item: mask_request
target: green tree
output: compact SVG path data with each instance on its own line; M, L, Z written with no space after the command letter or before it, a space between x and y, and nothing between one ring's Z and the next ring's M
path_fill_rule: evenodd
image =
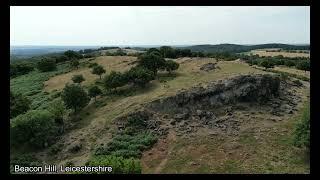
M46 58L41 60L37 63L37 67L41 72L45 72L52 71L56 69L56 63L54 59L48 58Z
M304 70L306 73L306 71L310 71L310 61L304 60L302 60L298 62L296 66L296 68L300 70Z
M10 135L12 145L19 145L22 143L26 143L31 146L36 148L40 148L45 147L53 142L57 134L58 130L57 126L55 124L53 116L49 111L45 110L31 110L24 114L22 114L14 118L10 123Z
M139 57L139 66L141 66L153 72L154 76L158 75L157 74L157 71L165 66L165 62L164 58L163 58L155 53L150 53L152 54L145 54Z
M85 81L85 79L82 74L78 75L74 75L72 78L72 81L75 83L81 84L81 82Z
M96 102L96 96L97 96L101 94L102 94L102 93L101 89L97 86L91 86L88 91L88 93L89 97L94 98Z
M65 104L67 108L72 108L74 111L75 112L81 108L85 107L88 104L90 100L87 93L80 85L74 84L67 84L64 88L62 92L61 97Z
M117 89L115 88L123 86L127 83L126 76L126 75L119 72L111 71L111 73L109 75L105 76L104 80L103 80L105 88L108 89Z
M66 109L62 100L59 98L60 99L56 99L50 103L48 110L53 116L55 123L56 123L62 127L60 133L64 132L64 116L66 113Z
M165 70L169 72L170 75L172 73L170 72L177 70L179 68L179 64L176 62L172 60L167 60L165 64Z
M29 99L25 97L21 94L15 94L10 91L10 119L15 117L19 115L20 114L24 113L30 109L31 101Z
M64 51L64 55L70 60L77 59L81 59L82 57L83 56L79 53L75 51L69 50L65 52Z
M98 65L99 66L94 66L92 72L92 74L100 75L99 76L101 80L101 75L105 73L106 71L102 66Z
M79 69L78 68L80 64L78 60L71 60L70 62L70 66L73 68Z
M128 80L128 82L135 83L133 84L137 85L141 87L144 87L147 83L154 79L154 77L155 77L153 72L149 70L142 67L132 67L126 74L126 76Z
M160 53L162 57L167 58L176 58L176 54L175 49L171 48L173 47L167 46L163 46L161 47L160 48Z
M258 64L261 66L265 68L266 69L275 67L274 66L270 61L266 60L263 60Z

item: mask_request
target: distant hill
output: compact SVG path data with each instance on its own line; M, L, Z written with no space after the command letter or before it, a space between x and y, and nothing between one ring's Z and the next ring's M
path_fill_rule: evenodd
M310 49L310 45L295 45L283 44L279 44L273 43L275 44L268 44L250 45L246 45L228 44L224 44L212 45L208 44L202 45L198 45L181 47L178 48L185 49L189 49L192 51L200 51L208 53L227 52L233 53L237 53L249 51L256 49L275 48L279 48L287 50L308 50Z

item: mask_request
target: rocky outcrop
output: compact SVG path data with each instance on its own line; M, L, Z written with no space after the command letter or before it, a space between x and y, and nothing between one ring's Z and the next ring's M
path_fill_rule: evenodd
M196 87L186 91L178 93L176 96L169 97L165 99L156 100L147 106L154 111L167 112L171 112L175 114L180 113L185 113L189 110L195 111L197 109L203 109L209 107L222 107L220 106L238 102L260 102L262 103L273 97L278 96L279 92L280 79L276 76L268 75L242 75L233 78L217 82L210 83L206 88L200 87Z
M141 130L149 130L158 135L166 135L169 129L175 129L178 135L189 135L201 128L208 128L211 136L223 133L232 136L238 136L241 123L245 120L256 119L256 114L261 113L262 109L271 114L279 118L270 118L271 121L276 122L281 120L280 116L283 114L291 114L296 110L296 106L300 99L288 90L291 83L283 83L278 76L272 75L241 75L232 78L210 83L205 87L196 87L178 93L174 96L157 100L150 103L140 110L120 118L115 121L120 131L125 129L130 124L128 120L134 118L142 120L143 127ZM243 118L239 119L236 112L242 111ZM251 109L255 107L259 107L256 109Z

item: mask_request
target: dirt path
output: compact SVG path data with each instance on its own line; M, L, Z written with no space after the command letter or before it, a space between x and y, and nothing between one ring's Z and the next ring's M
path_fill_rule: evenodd
M154 173L159 174L161 171L165 166L168 160L168 158L170 155L173 149L173 146L170 146L172 143L176 141L176 136L174 131L173 130L169 132L167 139L168 144L168 148L167 153L165 157L155 169Z

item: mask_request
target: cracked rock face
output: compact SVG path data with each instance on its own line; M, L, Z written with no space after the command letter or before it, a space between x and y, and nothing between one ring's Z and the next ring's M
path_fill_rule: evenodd
M193 111L197 110L195 108L201 109L205 106L217 107L237 102L262 102L266 101L270 98L278 96L279 92L280 80L277 76L267 75L242 75L216 83L210 83L207 88L200 87L196 87L186 91L178 93L176 96L166 98L160 101L159 100L152 102L149 106L150 109L157 111L163 112L172 111L173 108L181 112L185 109L190 109Z
M195 87L184 91L170 97L154 101L146 105L141 111L135 112L123 118L122 121L116 121L120 129L126 127L126 120L133 116L144 120L145 130L150 130L154 133L161 136L167 134L169 129L175 129L178 134L189 134L202 127L211 129L212 134L218 134L222 133L232 136L237 136L242 122L234 113L238 110L245 111L246 119L251 119L251 115L249 111L251 106L264 106L266 111L272 114L277 115L285 113L289 114L293 112L298 98L289 92L282 82L278 76L272 75L241 75L232 78L209 83L206 88L202 87Z

